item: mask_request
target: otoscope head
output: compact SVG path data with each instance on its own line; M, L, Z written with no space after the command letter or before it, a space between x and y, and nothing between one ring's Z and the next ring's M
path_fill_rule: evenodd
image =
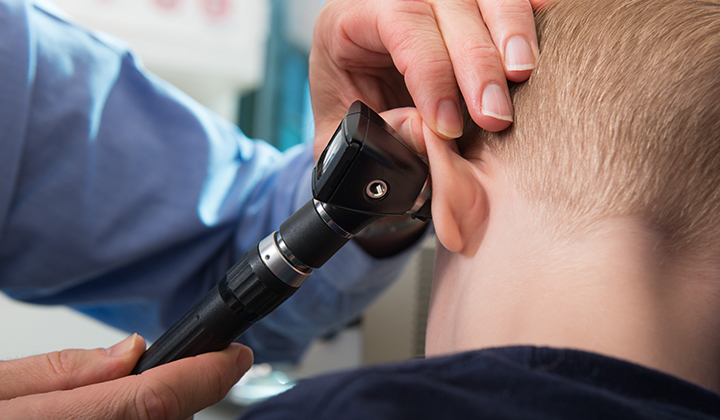
M430 185L427 164L403 144L399 135L376 113L360 101L356 101L351 107L313 169L312 187L314 199L299 210L280 226L279 235L296 258L307 266L317 268L321 266L350 239L368 225L386 216L410 214L425 221L430 218Z
M313 171L313 194L315 199L325 204L361 213L377 216L403 215L409 212L419 219L426 220L430 218L430 185L427 166L417 155L404 145L399 135L376 113L360 101L356 101L349 109L345 117L318 161Z

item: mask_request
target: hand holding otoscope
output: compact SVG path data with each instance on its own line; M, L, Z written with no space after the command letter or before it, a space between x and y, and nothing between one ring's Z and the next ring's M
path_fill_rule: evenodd
M351 107L315 166L312 179L313 198L281 224L279 230L266 237L244 255L226 274L222 280L148 349L139 360L132 373L137 374L156 366L186 357L224 349L257 321L267 315L293 294L313 271L321 266L362 229L385 216L410 214L422 220L430 219L430 185L427 165L401 142L398 134L377 114L358 100Z

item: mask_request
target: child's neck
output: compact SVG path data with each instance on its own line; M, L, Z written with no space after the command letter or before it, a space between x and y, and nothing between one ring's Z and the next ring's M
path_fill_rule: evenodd
M532 216L519 214L515 209L495 218L491 215L480 247L474 256L464 256L440 250L428 327L428 353L438 354L498 346L531 345L581 349L619 358L664 371L720 393L720 270L702 272L695 267L687 268L668 258L651 232L635 220L627 219L606 220L571 243L551 243L532 223Z

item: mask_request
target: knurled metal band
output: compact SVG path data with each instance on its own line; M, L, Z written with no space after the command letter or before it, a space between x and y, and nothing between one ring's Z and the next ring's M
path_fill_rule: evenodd
M313 269L299 262L285 245L279 232L276 231L262 240L258 245L258 249L261 260L274 275L285 284L294 287L299 287L313 271ZM278 243L283 244L281 247Z

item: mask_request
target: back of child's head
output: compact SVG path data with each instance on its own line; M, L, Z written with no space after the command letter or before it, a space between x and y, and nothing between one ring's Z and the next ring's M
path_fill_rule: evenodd
M557 0L537 16L540 53L536 68L530 80L511 89L515 108L515 122L509 130L494 135L470 126L459 143L464 154L482 144L505 165L520 191L561 234L582 229L605 217L639 216L664 237L672 250L717 252L720 247L720 138L720 0Z

